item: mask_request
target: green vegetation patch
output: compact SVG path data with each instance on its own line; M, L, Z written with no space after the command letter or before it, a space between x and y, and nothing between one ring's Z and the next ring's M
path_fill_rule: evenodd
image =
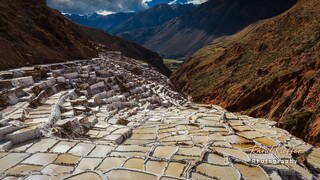
M184 60L182 59L164 59L164 63L170 70L174 72L175 71L177 70L179 66L183 64Z
M284 125L292 130L300 130L304 129L310 119L313 115L315 113L305 110L306 109L301 109L301 110L294 112L286 116L284 120Z
M5 26L0 26L0 32L8 31L6 30L9 29Z

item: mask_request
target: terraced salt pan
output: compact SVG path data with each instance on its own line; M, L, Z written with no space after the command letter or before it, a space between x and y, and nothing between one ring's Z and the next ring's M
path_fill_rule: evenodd
M275 123L271 121L244 116L228 112L219 106L195 104L188 102L186 98L172 89L168 79L143 63L127 58L118 53L114 52L89 61L78 61L61 64L39 66L45 77L33 77L35 83L23 89L32 103L26 102L26 98L22 98L19 103L13 105L9 104L1 110L2 114L0 133L5 143L0 142L0 148L7 147L0 154L0 170L1 178L42 179L54 178L59 179L157 179L162 180L185 179L249 179L253 177L276 179L317 179L319 175L319 149L314 147L291 135L286 131L275 127ZM297 160L297 164L269 164L265 162L256 162L266 160ZM300 153L283 153L265 151L271 148L279 148L276 150L300 149ZM25 76L23 70L18 69L20 76ZM18 127L12 129L13 124Z

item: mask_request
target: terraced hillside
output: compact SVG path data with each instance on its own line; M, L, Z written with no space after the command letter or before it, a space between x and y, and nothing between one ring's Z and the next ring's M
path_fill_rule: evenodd
M184 96L174 91L168 79L149 65L124 56L119 52L106 52L98 58L87 60L29 67L0 72L1 97L0 126L0 178L9 179L108 179L112 180L151 179L171 180L180 179L233 179L237 180L254 178L265 179L318 179L320 172L320 149L312 146L291 135L286 131L275 127L276 122L231 113L218 106L194 104L189 102Z

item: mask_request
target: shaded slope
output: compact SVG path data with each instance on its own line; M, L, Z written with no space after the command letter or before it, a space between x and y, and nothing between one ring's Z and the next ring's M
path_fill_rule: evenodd
M219 39L195 53L172 77L173 82L186 93L192 96L195 102L199 102L219 104L231 111L242 112L255 117L266 117L271 118L279 122L279 126L285 128L294 134L312 143L320 143L320 137L320 30L320 2L316 0L301 0L290 10L274 18L254 24L233 36Z
M0 69L16 68L22 66L60 62L78 59L86 59L98 56L98 53L104 49L121 51L127 56L142 60L151 64L158 68L164 74L169 75L170 71L164 66L161 57L156 53L150 51L136 44L128 42L128 41L94 29L83 27L74 23L67 19L57 11L47 7L44 0L31 0L27 1L13 0L4 0L0 2L0 65Z
M113 35L111 35L100 30L95 29L83 26L82 25L79 29L93 41L98 43L104 45L103 49L108 50L112 50L121 51L124 55L138 60L142 60L150 64L155 67L162 73L167 76L171 75L171 71L164 65L163 60L158 54L147 49L137 44L129 42L129 41L118 37Z
M2 0L0 3L0 48L0 69L14 68L16 67L35 64L50 63L64 61L71 59L82 59L96 56L97 52L93 44L85 36L81 34L73 23L67 20L55 10L47 8L46 4L44 0L39 1L33 0L28 1L12 0Z

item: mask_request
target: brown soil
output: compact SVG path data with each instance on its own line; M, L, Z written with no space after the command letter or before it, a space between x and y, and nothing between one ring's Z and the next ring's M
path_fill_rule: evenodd
M217 39L210 45L203 48L193 55L172 77L173 82L184 92L192 96L193 100L197 102L218 104L232 111L244 113L256 117L265 117L278 121L278 125L309 142L315 144L320 143L320 12L320 0L301 0L296 5L286 12L276 17L253 24L233 36Z

